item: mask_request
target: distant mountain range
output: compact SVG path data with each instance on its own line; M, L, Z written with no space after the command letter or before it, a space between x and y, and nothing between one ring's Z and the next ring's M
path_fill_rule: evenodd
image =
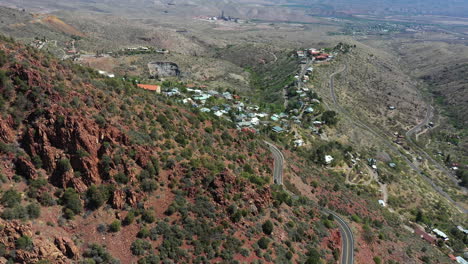
M464 0L416 0L412 1L402 0L322 0L289 0L285 1L281 0L272 0L275 2L288 5L302 7L300 6L326 10L330 11L330 10L346 12L375 14L394 15L441 15L467 17L468 15L468 1Z
M396 15L438 15L464 17L468 17L468 1L464 0L416 0L412 1L402 0L240 0L236 1L230 0L160 0L151 1L147 0L133 0L129 1L117 0L106 0L102 1L82 0L73 1L67 0L62 1L40 0L35 1L29 0L0 0L0 5L4 5L13 7L35 9L62 9L72 10L79 8L89 9L92 5L94 12L96 7L103 11L116 6L134 8L138 6L147 8L152 7L157 9L166 8L189 7L186 11L190 12L190 10L194 12L223 9L232 11L241 15L246 12L237 10L240 4L241 5L255 9L262 6L278 6L297 8L304 8L314 14L332 14L336 13L351 14Z

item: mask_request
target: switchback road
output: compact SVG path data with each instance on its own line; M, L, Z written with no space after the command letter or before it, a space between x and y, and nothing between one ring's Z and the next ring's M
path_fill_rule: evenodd
M433 118L434 114L434 107L428 104L428 107L425 119L420 123L411 129L406 132L405 136L409 143L411 143L418 153L423 156L433 164L438 169L446 174L453 183L461 188L466 195L468 192L466 188L462 186L459 186L459 182L455 175L446 167L438 162L434 159L426 152L415 143L412 137L412 135L416 133L429 124L429 121Z
M350 113L346 110L339 104L335 94L334 83L334 79L335 75L339 74L347 69L347 65L343 65L343 67L336 72L332 73L329 77L329 84L332 101L335 106L353 125L361 128L368 131L381 141L385 145L397 155L399 156L415 171L428 183L432 186L435 191L445 198L459 210L464 213L468 212L464 207L460 205L451 198L440 186L436 185L432 179L425 175L419 167L411 161L403 154L399 150L396 146L391 143L388 139L365 124L361 121L353 118Z
M323 209L322 211L329 214L332 214L338 225L342 238L342 246L341 257L340 264L354 264L354 239L352 231L345 221L336 213L327 209ZM273 176L275 184L283 185L283 177L284 161L284 157L282 153L276 146L271 143L264 141L268 146L273 155L274 159L274 169Z

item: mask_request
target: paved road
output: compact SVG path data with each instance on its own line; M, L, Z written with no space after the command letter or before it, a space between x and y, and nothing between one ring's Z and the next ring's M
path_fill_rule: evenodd
M326 209L322 210L325 212L333 215L335 219L338 224L339 228L342 238L342 249L340 261L341 264L350 264L354 263L354 239L352 231L345 221L337 214L334 212Z
M394 145L381 133L377 132L359 120L353 118L348 111L341 107L336 97L334 86L334 79L335 75L339 74L347 69L347 65L345 65L336 72L331 74L329 82L330 89L330 93L332 98L333 103L338 110L354 125L368 131L381 141L385 145L397 155L399 156L415 171L429 184L433 187L433 189L437 192L457 208L464 213L468 213L468 210L454 201L440 186L436 185L432 179L425 175L422 171L418 166L408 159L408 157L401 153L399 149Z
M339 228L342 238L342 248L340 264L354 264L354 239L353 234L350 228L344 220L336 213L327 209L323 209L322 211L329 214L332 214L338 224ZM274 159L274 168L273 177L276 184L283 185L283 177L284 157L282 153L276 146L271 143L264 141L269 147L273 155Z
M269 147L271 152L272 152L274 159L274 171L273 173L274 183L279 185L283 185L283 173L284 161L284 157L281 151L274 145L266 141L265 142Z
M411 129L406 132L406 137L411 137L414 133L418 132L421 128L428 125L430 120L431 119L433 118L433 114L434 108L430 105L428 105L428 107L426 115L423 121Z

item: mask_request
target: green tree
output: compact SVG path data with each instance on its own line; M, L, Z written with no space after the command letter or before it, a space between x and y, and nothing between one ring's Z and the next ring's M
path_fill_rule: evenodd
M21 203L21 194L15 190L13 189L9 189L3 194L1 199L0 200L1 204L5 206L6 207L11 208Z
M95 185L91 185L88 189L86 193L87 201L87 207L90 209L95 210L102 206L106 201L107 201L106 196L103 192L103 190L101 190Z
M263 232L267 235L271 235L272 231L273 233L273 227L274 229L273 223L269 220L267 220L262 226L262 228Z
M83 208L79 195L75 190L71 188L67 188L61 198L61 203L64 207L67 218L69 218L73 217L73 215L82 213Z
M267 249L270 242L270 241L267 237L263 237L259 239L257 243L260 248L263 249Z
M329 110L327 111L325 111L322 115L322 119L327 125L331 126L336 125L338 121L337 117L337 113L333 111Z

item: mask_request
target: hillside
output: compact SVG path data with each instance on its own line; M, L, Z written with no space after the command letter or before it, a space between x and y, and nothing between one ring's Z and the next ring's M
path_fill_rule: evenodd
M352 218L351 226L355 231L359 250L356 257L361 264L375 258L396 263L418 263L426 258L444 259L439 250L419 252L424 245L423 241L404 230L399 219L372 201L376 194L363 190L356 193L341 182L341 176L324 169L310 160L308 155L300 157L294 152L286 151L285 155L291 163L286 170L286 186L291 193L271 184L273 158L259 136L232 129L230 123L182 106L162 96L139 90L130 82L113 79L103 79L93 70L64 62L59 62L38 51L2 38L0 45L0 83L2 116L0 124L1 186L0 201L2 261L11 260L22 263L34 263L41 260L57 263L69 263L76 260L100 259L107 263L157 263L162 260L180 262L206 263L225 262L310 263L331 262L338 257L340 245L339 232L331 217L321 212L321 207L326 206Z

